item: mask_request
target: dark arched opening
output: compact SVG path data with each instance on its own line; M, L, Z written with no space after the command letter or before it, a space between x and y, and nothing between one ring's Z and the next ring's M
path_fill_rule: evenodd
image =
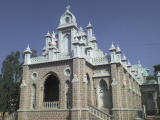
M51 74L53 75L49 75L46 80L44 84L44 102L59 101L59 80L58 79L55 75Z
M110 92L109 87L106 82L106 81L102 79L101 81L100 79L98 90L98 104L99 102L98 106L101 108L111 108L111 96Z

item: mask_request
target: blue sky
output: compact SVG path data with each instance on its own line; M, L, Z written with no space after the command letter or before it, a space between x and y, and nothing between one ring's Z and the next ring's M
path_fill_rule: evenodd
M44 36L48 30L54 30L58 27L60 16L65 12L65 8L69 3L71 6L71 11L75 14L79 26L86 27L89 21L94 25L94 34L96 34L100 48L102 48L107 54L111 43L113 42L119 44L122 50L134 65L139 59L145 67L151 68L156 64L160 64L160 56L159 54L160 48L160 0L0 0L0 65L5 57L12 51L18 50L23 51L29 43L31 47L37 50L40 55L45 41Z

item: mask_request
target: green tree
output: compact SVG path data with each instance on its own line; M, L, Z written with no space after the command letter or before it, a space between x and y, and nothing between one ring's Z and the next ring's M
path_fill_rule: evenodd
M3 117L5 113L5 112L9 112L9 113L13 112L17 110L19 105L19 87L21 82L22 76L22 63L20 61L20 52L16 51L18 52L13 52L9 55L6 58L3 62L1 72L2 72L0 76L0 110L3 111Z
M154 65L154 71L155 75L159 70L160 72L160 64L156 65Z
M155 80L157 78L153 75L150 75L146 77L146 80Z

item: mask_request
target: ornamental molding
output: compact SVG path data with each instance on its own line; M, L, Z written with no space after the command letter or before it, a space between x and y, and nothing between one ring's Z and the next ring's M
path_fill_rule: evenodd
M86 74L85 76L84 74L83 82L87 84L88 83L87 78Z
M64 71L64 75L66 76L70 76L71 74L71 68L69 66L65 68Z
M122 82L124 87L126 87L127 83L127 80L123 80Z
M31 75L31 79L34 80L38 79L38 73L37 72L33 72Z
M79 80L76 74L74 74L74 76L72 80L72 82L79 82Z
M20 86L20 88L25 88L27 86L24 81L23 79L22 82Z
M113 80L111 84L111 86L117 86L118 85L118 81L114 80Z

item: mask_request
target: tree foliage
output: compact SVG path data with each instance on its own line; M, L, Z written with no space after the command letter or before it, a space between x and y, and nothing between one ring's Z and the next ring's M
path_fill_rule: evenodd
M21 55L19 51L15 52L10 52L12 53L8 55L3 62L2 65L0 77L0 112L3 112L3 118L6 111L10 113L16 111L19 107L20 88L20 86L22 78L22 63L20 59L21 57ZM33 49L32 48L32 53L31 57L36 57L37 55L37 51ZM22 54L22 58L24 58L24 54Z
M156 65L154 65L154 69L155 75L159 70L160 72L160 64Z
M146 80L155 80L157 78L153 75L150 75L146 77Z
M6 58L3 62L1 72L2 72L0 76L0 110L4 112L13 112L17 110L19 105L19 88L22 77L22 63L20 61L20 52L16 51L18 52L13 52L9 55Z

